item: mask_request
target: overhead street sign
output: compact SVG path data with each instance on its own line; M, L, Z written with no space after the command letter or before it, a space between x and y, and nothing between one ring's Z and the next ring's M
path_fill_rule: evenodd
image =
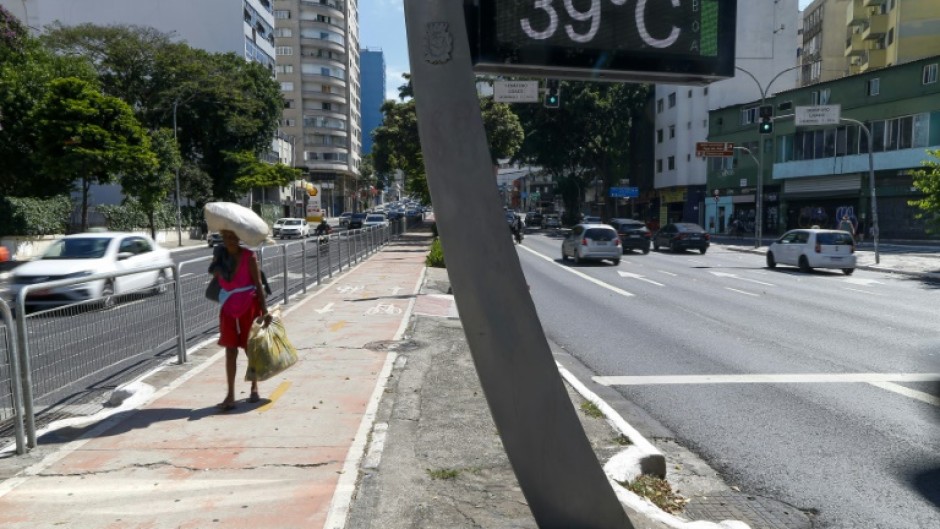
M730 142L696 142L696 157L732 157L734 154L734 143Z
M609 190L609 196L613 198L634 198L639 197L639 191L638 187L610 187Z
M802 126L839 125L841 116L841 105L836 104L834 105L808 106L799 106L795 107L795 126Z
M496 81L494 84L494 101L504 103L533 103L539 101L539 81Z
M467 26L475 72L487 74L612 81L668 82L682 84L705 84L734 76L735 41L737 0L696 0L692 1L640 0L629 2L625 0L554 1L550 0L478 0L467 3Z

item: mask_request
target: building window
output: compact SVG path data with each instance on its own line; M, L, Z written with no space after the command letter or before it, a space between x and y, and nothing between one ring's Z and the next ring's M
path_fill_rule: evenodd
M828 88L820 90L819 95L819 104L823 105L827 105L830 101L831 89Z
M278 37L292 37L292 29L288 28L277 28L275 31L275 36Z
M662 113L663 111L663 99L659 99L657 102L657 113Z
M656 133L657 139L657 143L662 143L663 141L663 129L658 129Z
M276 49L276 55L281 56L288 56L292 55L292 47L288 46L278 46Z
M291 109L295 108L295 100L291 99L285 99L284 109Z
M673 156L669 156L668 159L668 169L670 170L674 170L675 168L675 157Z
M294 90L294 83L292 82L282 82L280 83L281 87L281 91L284 92L290 92Z
M675 127L674 125L670 125L669 128L669 138L675 138Z
M293 73L293 65L277 65L275 69L276 73L283 74L289 74Z
M671 108L675 107L676 103L676 93L674 92L670 94L669 93L668 100L669 104L669 108Z
M274 13L275 19L282 19L282 20L291 18L290 10L275 10Z
M656 172L658 173L662 173L663 171L663 164L662 159L657 159L656 162Z
M887 43L888 45L892 45L894 41L894 28L890 28L888 32L887 39Z
M813 91L812 93L811 91L812 101L812 105L815 106L819 105L820 96L818 91Z
M284 126L287 127L295 127L296 125L296 120L294 119L285 119L284 122Z
M746 125L754 123L757 115L758 107L749 107L741 110L741 125Z
M868 96L875 96L880 94L880 78L876 78L868 80Z
M922 83L926 85L936 83L938 78L938 63L932 63L934 64L925 65L923 68L923 79Z

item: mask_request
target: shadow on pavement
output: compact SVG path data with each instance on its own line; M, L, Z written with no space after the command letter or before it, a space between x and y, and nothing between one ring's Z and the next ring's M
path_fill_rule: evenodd
M940 508L940 467L938 467L917 473L910 477L910 482L916 492L939 508Z

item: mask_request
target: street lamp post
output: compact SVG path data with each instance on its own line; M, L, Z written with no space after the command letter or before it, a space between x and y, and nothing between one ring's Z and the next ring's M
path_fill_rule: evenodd
M876 265L880 263L879 240L879 230L876 193L874 170L873 147L872 138L870 130L860 121L848 118L840 118L841 121L850 122L859 126L866 134L868 142L869 150L868 156L869 160L869 180L871 199L873 238Z
M762 203L763 199L763 174L762 170L764 155L764 138L759 134L758 148L759 152L758 172L756 196L756 215L757 215L755 227L755 248L759 248L762 243L763 219L762 217L763 213ZM787 72L796 69L801 68L802 64L781 70L768 83L766 87L762 86L759 80L750 72L742 67L736 66L735 68L743 72L753 79L757 85L760 92L761 100L761 106L765 106L767 92L774 81Z
M182 246L181 213L181 198L179 173L181 164L177 164L175 173L176 207L176 219L178 239L178 246ZM174 140L178 148L179 145L177 137L177 112L178 100L174 100L173 107L173 118Z

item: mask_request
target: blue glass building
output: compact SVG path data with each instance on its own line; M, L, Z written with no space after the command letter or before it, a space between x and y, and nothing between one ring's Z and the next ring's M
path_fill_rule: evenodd
M365 48L360 50L361 91L360 98L360 111L362 122L362 155L370 154L373 141L371 134L376 128L382 124L383 118L381 111L381 107L385 100L386 84L386 77L384 55L381 49L373 49Z

